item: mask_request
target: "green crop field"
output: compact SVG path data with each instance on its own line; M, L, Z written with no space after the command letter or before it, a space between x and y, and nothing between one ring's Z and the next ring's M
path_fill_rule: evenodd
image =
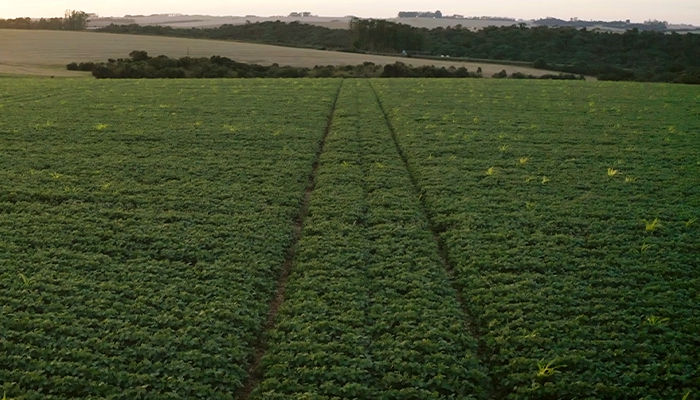
M694 86L630 83L428 79L150 80L21 79L0 79L0 392L9 399L699 399L700 387L700 91Z

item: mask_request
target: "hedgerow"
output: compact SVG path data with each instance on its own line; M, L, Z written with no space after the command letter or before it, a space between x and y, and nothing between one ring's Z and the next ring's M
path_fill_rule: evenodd
M386 77L421 77L444 78L448 77L471 78L481 78L481 72L470 72L464 67L441 67L428 65L416 67L399 62L383 66L368 62L357 65L318 65L312 68L287 66L281 66L277 64L265 65L242 63L220 56L194 58L190 57L172 58L163 55L151 57L144 51L134 50L129 54L130 58L111 59L106 62L96 63L92 62L70 63L65 66L69 70L91 71L94 77L100 79L187 78L318 78L340 77L347 78ZM557 79L577 79L560 74Z

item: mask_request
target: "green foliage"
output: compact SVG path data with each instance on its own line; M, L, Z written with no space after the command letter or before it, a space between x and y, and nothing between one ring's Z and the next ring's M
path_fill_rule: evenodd
M67 10L64 17L63 22L63 29L68 30L82 30L86 29L88 17L87 13L82 11L72 10Z
M63 18L41 18L37 20L29 18L0 19L0 29L4 28L15 29L31 29L54 30L82 30L86 29L88 17L86 12L74 10L67 10Z
M261 332L292 233L292 221L297 213L339 80L307 81L280 80L269 86L265 81L123 81L19 79L0 81L0 149L0 343L0 390L5 390L8 398L54 400L95 398L230 399L245 380L253 346Z
M401 55L405 50L408 55L437 57L444 55L477 59L529 62L535 67L562 71L570 74L550 75L548 79L579 79L575 74L593 75L603 80L663 81L700 84L700 36L691 34L680 35L654 31L629 30L623 34L598 32L565 27L546 27L526 28L514 25L509 27L488 27L475 32L459 26L429 30L381 20L368 20L354 19L348 29L333 29L298 23L267 22L241 25L227 25L217 28L189 29L159 26L113 25L100 30L107 32L251 41L271 44L362 52L388 52ZM512 74L512 78L528 78L523 74Z
M668 323L671 320L668 318L660 317L652 315L646 318L645 323L649 325L650 326L662 326Z
M293 271L288 283L286 300L280 312L278 325L271 333L270 347L263 361L265 375L253 399L280 398L443 399L452 398L469 399L486 398L487 378L475 355L476 343L464 326L465 317L443 266L409 176L396 149L377 103L366 81L346 81L342 89L326 146L320 161L319 173Z
M477 59L530 62L534 67L559 70L570 74L550 75L548 79L579 79L575 74L593 75L603 80L663 81L700 84L700 36L691 34L681 35L655 31L630 30L622 34L598 32L568 27L546 27L526 28L514 25L509 27L488 27L475 32L460 26L428 30L382 20L353 19L348 29L332 29L300 23L265 22L241 25L227 25L217 28L187 29L160 26L114 25L100 29L106 32L252 41L271 44L362 52L380 52L437 57L444 55ZM523 74L515 73L511 78L529 78Z
M394 23L384 20L354 18L350 24L350 29L352 36L352 45L354 49L359 50L377 52L396 52L409 51L413 52L422 50L424 47L425 36L422 30L414 28L408 25Z
M232 40L321 49L338 49L345 50L351 48L351 32L346 29L332 29L324 27L296 22L286 23L278 21L268 21L264 22L237 25L226 24L215 28L175 28L167 26L152 25L142 26L137 24L125 25L110 25L98 30L102 32L130 34L144 34L148 35L203 38L222 40Z
M475 32L461 27L436 28L431 30L383 21L362 20L351 24L354 40L353 45L356 49L366 51L392 51L396 53L407 50L416 55L463 57L482 59L531 62L538 67L558 70L575 74L593 75L604 80L670 81L685 83L700 83L700 37L692 35L667 34L663 32L630 30L622 34L605 33L569 28L554 28L544 27L526 28L514 25L509 27L488 27ZM512 78L526 78L525 74L514 74ZM506 77L505 70L494 77Z
M477 73L471 73L464 67L457 68L453 67L446 68L426 65L427 66L415 67L400 62L396 62L393 64L388 64L384 66L380 77L387 78L410 77L446 78L453 77L464 78L468 77L477 78L482 76Z
M29 286L30 282L30 279L24 274L20 272L19 274L18 274L22 282L25 286Z
M500 80L347 80L343 84L320 160L309 207L275 327L263 333L269 307L332 106L340 80L243 80L118 81L21 79L0 81L0 280L0 383L12 398L53 400L71 398L231 399L242 385L260 337L268 339L255 398L518 399L600 398L682 398L697 390L697 328L699 323L697 252L700 232L693 223L699 207L697 90L690 86ZM640 178L634 185L604 176L606 165ZM652 215L665 226L646 235L639 222Z
M555 82L503 80L411 81L373 81L394 126L400 146L406 154L434 225L445 229L440 233L464 298L468 300L485 349L481 360L496 386L497 398L520 399L614 398L680 399L690 389L697 388L697 331L700 309L695 293L700 285L697 257L700 231L684 224L700 210L698 146L697 90L692 87L657 84ZM640 178L635 185L607 178L605 165ZM500 151L505 139L512 149L531 158L522 164ZM653 235L640 232L640 221L656 214ZM491 165L499 173L486 177L483 171ZM669 125L677 131L666 141Z
M207 58L193 58L187 57L175 59L166 56L150 57L147 52L134 50L130 54L128 59L111 60L106 63L70 63L66 66L68 70L90 70L96 78L223 78L288 78L311 77L317 78L338 77L350 78L383 77L431 77L435 78L466 77L481 77L480 73L470 73L466 68L426 66L415 67L398 62L382 66L368 62L354 66L317 66L310 68L273 65L267 66L237 62L226 57L214 56Z
M560 368L566 367L562 365L555 365L555 361L544 362L546 361L541 360L537 362L537 367L536 378L539 380L546 380L552 378L556 374L561 373Z
M648 232L653 232L657 230L661 225L660 220L657 218L653 218L655 219L650 221L646 220L643 220L643 221L645 225L645 231Z
M500 71L492 75L493 78L495 78L499 79L506 78L508 75L504 68L503 70Z

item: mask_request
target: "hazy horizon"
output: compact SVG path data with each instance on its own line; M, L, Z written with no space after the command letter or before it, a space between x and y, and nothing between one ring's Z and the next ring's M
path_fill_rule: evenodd
M399 11L432 11L439 10L448 15L459 14L466 16L492 16L531 19L554 17L567 20L574 17L584 20L630 20L637 22L654 19L676 24L685 23L700 25L700 2L695 0L673 0L665 1L639 0L620 0L613 2L606 0L588 0L573 4L569 1L555 0L540 1L535 4L514 0L504 0L491 4L485 3L466 5L462 1L450 0L433 2L415 1L386 1L379 4L375 1L357 1L346 5L317 1L298 1L293 3L277 1L245 2L218 0L202 0L195 2L158 0L146 2L131 0L123 0L119 2L76 0L58 2L50 0L26 0L9 4L0 4L0 18L34 17L61 17L66 9L80 10L104 16L144 15L169 13L176 14L223 16L242 16L247 15L270 16L285 16L294 11L307 11L320 16L338 16L355 15L361 17L391 18L396 16Z

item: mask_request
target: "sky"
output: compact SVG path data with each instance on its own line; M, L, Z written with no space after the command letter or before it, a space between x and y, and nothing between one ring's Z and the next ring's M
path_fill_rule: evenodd
M261 16L286 15L293 11L309 11L313 14L323 16L395 17L398 11L429 10L439 10L446 14L461 14L467 16L496 16L529 19L551 16L563 19L574 17L586 20L630 20L640 22L651 19L663 20L672 23L691 23L700 26L700 0L544 0L540 1L512 0L483 1L445 0L426 1L402 0L362 0L349 2L306 0L289 1L271 0L253 1L231 0L147 0L0 0L0 18L63 16L65 9L80 10L104 16L122 16L126 14L142 14L169 13L219 15L256 15Z

